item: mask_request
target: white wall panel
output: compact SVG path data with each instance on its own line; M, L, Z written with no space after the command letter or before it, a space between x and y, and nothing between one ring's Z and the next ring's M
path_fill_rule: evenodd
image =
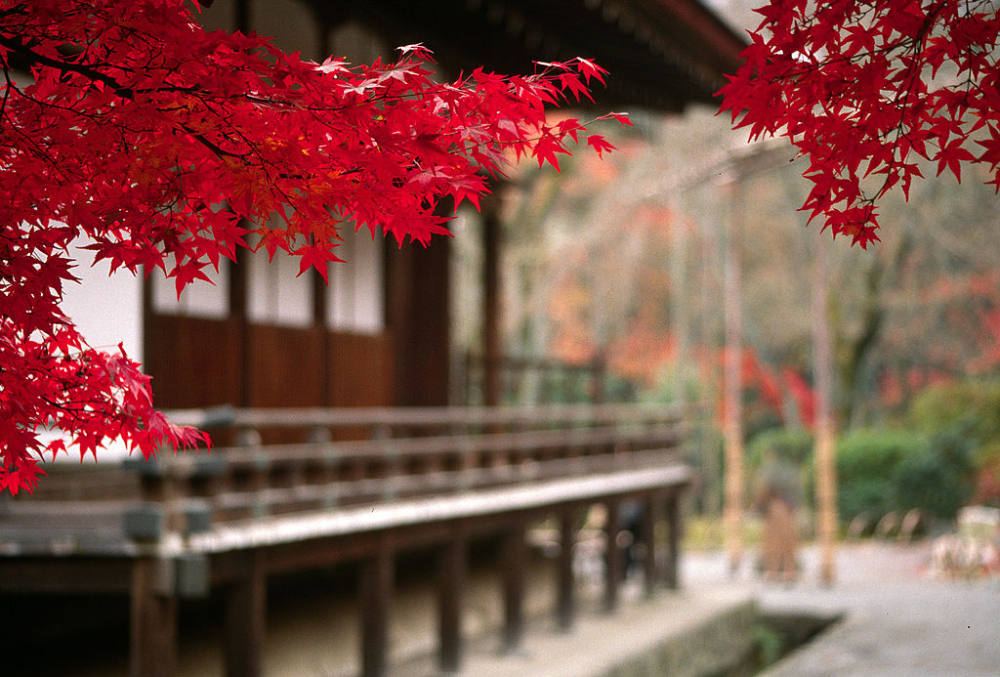
M125 270L120 270L109 277L107 261L93 266L93 252L78 248L86 242L80 238L69 250L79 264L72 272L81 279L80 284L66 282L61 309L71 318L90 345L96 348L114 348L120 341L130 358L142 361L142 315L141 308L142 288L140 279Z

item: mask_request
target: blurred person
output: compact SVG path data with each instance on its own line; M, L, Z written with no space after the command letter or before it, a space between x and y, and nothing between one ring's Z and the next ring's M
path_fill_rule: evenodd
M768 580L775 580L793 583L798 575L797 549L798 537L795 512L801 500L801 490L797 468L791 463L782 459L773 451L767 451L759 471L755 500L757 508L761 513L764 521L761 546L761 563L764 577Z

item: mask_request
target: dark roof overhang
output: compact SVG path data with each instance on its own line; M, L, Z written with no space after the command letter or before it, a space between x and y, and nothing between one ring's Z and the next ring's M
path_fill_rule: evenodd
M531 73L534 61L560 61L580 56L594 59L610 72L607 89L596 89L597 106L614 109L633 105L659 111L677 111L692 103L713 103L713 94L724 82L724 74L734 72L746 42L698 0L434 0L427 2L407 0L362 0L350 3L313 1L321 16L332 22L353 18L380 32L393 46L420 42L433 50L441 65L453 74L480 66L500 73Z

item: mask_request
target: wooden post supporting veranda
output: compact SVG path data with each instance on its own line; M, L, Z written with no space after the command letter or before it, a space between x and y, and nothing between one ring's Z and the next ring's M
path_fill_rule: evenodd
M643 501L643 512L641 518L641 532L639 540L645 547L643 566L644 582L644 591L647 598L653 597L663 576L657 555L655 527L658 515L664 514L664 502L662 496L657 493L649 493Z
M483 405L494 406L501 404L502 391L501 370L502 353L499 320L500 316L500 250L501 228L499 212L500 200L494 195L482 201L482 239L483 253L482 284L483 294L482 317L483 383Z
M576 611L575 594L575 579L573 563L577 532L577 510L573 508L566 508L559 515L559 554L556 565L557 587L557 600L556 607L557 623L560 630L565 631L571 630L574 623Z
M822 233L818 232L813 275L812 293L815 372L816 376L816 422L815 461L817 517L817 533L819 538L821 555L820 577L823 584L831 585L835 578L835 546L837 531L836 490L836 473L834 453L834 425L831 406L833 369L831 352L827 305L827 253Z
M259 551L251 550L241 554L236 579L228 585L225 594L224 662L226 677L258 677L263 674L263 653L266 629L266 577Z
M525 593L525 582L527 562L525 540L525 524L522 517L516 517L514 522L508 527L503 537L501 558L504 618L501 651L505 653L513 653L519 649L523 638L524 626L523 601Z
M379 540L373 553L362 561L360 575L361 638L362 677L384 677L388 671L388 644L390 611L394 574L394 554L388 535L384 535Z
M680 496L677 491L671 491L666 500L667 536L667 544L665 561L663 572L665 585L670 589L675 590L679 588L679 566L680 544L682 535L681 531Z
M140 557L133 561L130 588L130 658L129 673L131 677L170 677L175 673L177 661L177 601L170 587L169 578L173 576L172 561L149 557Z
M617 610L619 601L619 585L623 576L623 562L617 539L621 521L621 500L616 498L606 500L607 520L605 524L605 572L603 608L605 612L610 613Z
M459 672L462 653L462 639L461 628L462 604L466 575L467 548L465 540L459 531L456 537L438 547L438 599L439 667L442 673L451 674Z

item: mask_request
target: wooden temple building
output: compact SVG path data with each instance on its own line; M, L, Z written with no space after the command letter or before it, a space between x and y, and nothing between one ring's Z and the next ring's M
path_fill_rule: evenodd
M680 456L684 416L674 409L613 405L506 408L498 406L500 232L496 204L483 213L483 351L486 367L481 407L460 407L450 398L450 243L443 237L427 248L390 246L363 236L346 243L348 263L332 267L329 288L317 277L296 277L297 263L280 260L269 266L249 253L221 270L215 286L194 289L178 302L163 280L131 281L111 314L79 322L132 336L132 350L153 377L157 402L183 422L204 426L225 443L210 454L163 455L157 460L52 465L35 495L0 499L0 596L27 593L128 595L130 600L130 672L136 676L175 674L178 608L185 600L224 590L224 668L227 675L261 675L268 576L357 561L362 602L361 663L364 677L384 676L388 668L387 630L395 555L411 548L437 551L439 663L445 673L461 670L463 581L469 541L489 537L501 545L504 645L516 648L523 632L525 529L535 519L554 517L561 539L554 607L561 626L570 627L575 613L572 552L582 513L592 504L607 505L604 606L615 609L622 564L614 546L623 501L645 505L641 534L648 545L643 566L648 592L675 584L679 526L678 496L690 478ZM444 77L479 66L500 72L531 72L532 62L591 57L610 71L607 89L596 93L598 109L677 112L694 103L711 103L725 73L734 71L743 41L698 0L436 0L430 4L401 0L215 0L201 18L209 26L274 35L279 46L319 60L331 53L359 63L418 41L433 49ZM76 307L97 308L96 300L82 299Z

